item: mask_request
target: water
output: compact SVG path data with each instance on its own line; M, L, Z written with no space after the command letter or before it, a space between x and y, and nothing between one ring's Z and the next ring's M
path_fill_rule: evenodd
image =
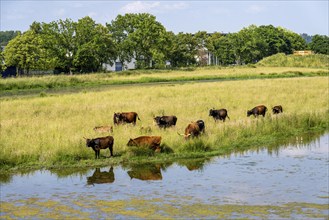
M146 164L135 166L121 166L90 169L41 170L32 172L13 175L0 175L1 185L1 218L106 218L116 218L120 219L133 218L197 218L296 218L301 219L318 218L329 219L329 184L328 176L329 154L328 145L329 133L313 138L307 136L303 138L299 137L291 142L280 146L271 146L261 149L256 149L224 157L216 157L208 159L188 160L165 164Z

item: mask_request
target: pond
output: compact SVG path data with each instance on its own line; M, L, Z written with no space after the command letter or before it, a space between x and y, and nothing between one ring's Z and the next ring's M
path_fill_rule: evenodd
M314 136L310 135L295 138L284 145L276 146L268 146L234 154L229 156L190 160L181 160L173 163L126 165L93 169L83 169L41 170L13 175L7 174L0 174L1 188L1 211L0 218L55 219L72 218L89 219L106 219L110 218L121 219L133 218L138 219L150 218L154 219L173 218L186 218L190 219L211 218L234 218L273 219L283 218L306 219L312 218L329 219L329 191L328 174L329 156L328 145L329 133Z

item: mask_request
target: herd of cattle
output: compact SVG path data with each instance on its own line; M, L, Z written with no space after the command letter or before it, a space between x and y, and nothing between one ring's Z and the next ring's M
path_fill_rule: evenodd
M111 156L113 156L113 152L114 138L111 136L106 136L93 139L86 139L86 146L90 147L94 150L96 160L100 155L100 150L109 148ZM161 136L141 136L134 139L130 139L127 144L127 146L146 147L150 148L156 152L160 152ZM203 120L197 120L197 121L189 123L185 129L184 134L178 134L184 136L186 140L190 137L196 137L205 132L205 124ZM136 112L123 112L119 113L114 113L113 119L114 125L127 124L131 124L135 125L137 119L140 120ZM176 125L177 120L177 116L157 116L153 118L155 123L157 124L159 128L167 128ZM213 117L215 121L221 120L225 123L226 118L230 119L226 109L210 109L209 116ZM264 118L267 111L267 107L263 105L259 105L250 110L247 111L247 117L253 115L257 117L261 114ZM113 132L113 126L99 126L94 128L95 131L104 132ZM278 114L283 112L282 105L273 106L272 110L273 114Z

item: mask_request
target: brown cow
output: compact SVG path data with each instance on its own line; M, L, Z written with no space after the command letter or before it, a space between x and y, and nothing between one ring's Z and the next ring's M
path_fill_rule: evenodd
M274 106L272 109L273 114L278 114L283 112L282 106L280 105L276 105L278 106Z
M204 121L203 120L199 120L195 122L191 122L185 129L185 131L184 135L185 139L188 139L190 136L195 137L199 136L202 133L204 133L205 129ZM182 135L181 133L180 135Z
M136 119L140 120L137 113L135 112L123 112L119 113L114 113L113 120L115 125L127 123L132 123L134 126L136 123Z
M131 170L127 172L131 179L136 178L134 179L145 180L162 180L161 168L159 165L153 164L141 164L143 165L139 165L133 166Z
M142 146L148 147L153 150L158 151L160 150L161 136L141 136L134 139L130 139L128 143L127 142L127 146L131 146L144 147Z
M100 168L96 168L92 176L88 177L87 178L87 184L90 185L98 184L109 183L113 183L115 180L114 172L113 171L113 167L111 167L109 171L101 171Z
M93 128L94 131L99 132L109 132L113 133L113 127L111 126L97 126Z
M111 156L113 156L113 150L114 138L111 136L107 136L105 137L101 137L93 139L89 139L85 138L86 140L86 146L88 147L92 147L92 148L95 152L95 157L96 159L100 157L100 149L104 149L109 148Z
M254 115L256 118L258 115L262 115L264 118L267 110L267 107L263 105L258 105L260 106L257 106L252 109L247 111L247 117L251 116L249 115Z

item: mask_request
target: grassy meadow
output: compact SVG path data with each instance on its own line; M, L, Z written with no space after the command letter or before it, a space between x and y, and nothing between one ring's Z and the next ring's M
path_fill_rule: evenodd
M283 139L295 136L304 132L316 130L327 130L329 118L328 93L328 77L324 76L309 77L203 82L195 82L176 84L156 84L133 86L125 85L118 87L110 87L97 91L86 89L77 93L51 94L46 94L38 96L20 96L13 98L1 98L1 128L0 159L1 169L34 167L73 166L90 166L105 165L132 161L153 160L168 160L176 158L187 158L226 154L247 149L256 146L265 146L277 143ZM136 126L129 125L115 126L112 135L114 139L114 158L108 158L110 154L109 149L101 150L101 159L95 162L93 149L86 147L84 138L94 138L109 135L109 133L97 133L92 129L96 126L107 125L113 125L113 112L136 111L141 119ZM137 137L143 135L161 135L164 153L156 154L147 150L131 150L126 145L129 139ZM206 127L206 133L201 137L186 141L177 133L183 133L188 123L200 119L204 119ZM176 127L164 130L154 126L153 117L158 115L176 115L178 119ZM227 108L230 119L225 122L214 122L213 118L209 117L210 108ZM265 104L269 110L265 118L246 117L246 111L259 104ZM282 104L284 113L276 116L272 115L270 108L277 104ZM269 70L256 68L255 74L271 74ZM278 68L276 72L288 72L290 68ZM248 74L249 69L241 72L231 69L239 74ZM202 73L210 74L216 70L210 69ZM184 73L179 72L170 77L179 76ZM192 74L198 75L203 70L198 70ZM138 76L126 76L128 78ZM157 74L151 76L156 78Z
M192 68L173 70L133 70L116 73L115 72L75 75L70 76L66 75L48 75L29 77L24 77L0 79L0 97L7 96L18 95L26 93L31 94L37 94L47 92L67 90L72 91L83 90L92 88L97 89L111 86L147 83L172 82L178 82L210 80L235 80L254 79L277 78L288 78L304 76L306 77L317 76L328 76L328 68L322 67L315 68L289 67L273 67L250 65L252 66L234 67L215 67Z

